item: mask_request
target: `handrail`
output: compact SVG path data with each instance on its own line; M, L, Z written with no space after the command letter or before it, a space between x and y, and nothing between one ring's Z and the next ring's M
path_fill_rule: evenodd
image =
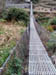
M30 34L29 47L29 60L28 73L30 75L56 75L56 70L52 62L51 61L50 57L48 55L48 53L47 53L45 48L41 40L40 39L40 38L36 30L34 23L34 20L33 17L34 19L33 14L32 3L31 1L31 5L30 16ZM44 36L43 35L43 37L44 37Z

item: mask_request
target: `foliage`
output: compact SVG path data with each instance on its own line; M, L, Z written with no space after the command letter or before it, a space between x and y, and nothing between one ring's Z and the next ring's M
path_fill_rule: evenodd
M48 25L56 25L56 17L52 18L54 19L49 19L48 21Z
M36 21L39 21L37 22L41 24L39 25L47 26L48 24L49 17L38 17Z
M53 24L55 24L55 20L53 19L48 18L50 17L38 17L37 21L38 21L39 24L45 27L48 31L53 32L53 31L55 28L55 26L53 25L52 27L52 23Z
M52 19L49 19L47 23L49 27L50 24L51 26Z
M20 38L21 34L24 32L25 29L25 27L23 27L24 25L23 26L15 26L15 24L12 24L13 26L11 26L5 23L6 25L3 25L4 23L2 23L0 24L0 67L4 64L5 61L6 61L7 57L10 55L10 51L11 51L11 49L13 49L14 46L16 45L16 42L18 40L18 37ZM22 25L23 23L22 21L20 21ZM11 27L10 29L9 27ZM16 35L19 35L19 36ZM7 27L8 27L8 28ZM9 28L9 29L8 28ZM16 29L16 30L15 30Z
M23 26L27 26L26 25L24 21L19 21L14 23L17 25Z
M54 17L50 23L52 25L56 25L56 16L55 19Z
M7 10L3 10L1 15L2 19L6 20L5 19L7 18L8 12Z
M6 22L6 20L4 19L0 19L0 22Z
M0 31L0 35L3 34L5 33L2 31Z
M3 25L0 25L0 35L5 33L4 30L5 29L1 26Z
M21 29L20 34L22 35L24 31L24 29Z
M52 26L48 26L46 27L48 31L53 32L53 30Z
M49 17L38 17L38 20L49 20Z
M39 1L39 0L30 0L34 3L40 2Z
M5 75L21 75L22 67L22 60L17 57L16 58L16 54L13 59L9 62L9 65L7 71L6 70Z
M28 13L22 9L14 8L10 8L10 10L9 8L7 12L3 12L2 15L2 16L5 20L10 21L15 20L16 21L21 20L19 21L24 21L26 25L28 23L29 17Z
M48 50L51 51L55 52L56 50L56 32L53 32L51 35L50 40L47 42Z
M10 54L10 50L16 45L15 41L11 40L9 44L5 44L4 46L0 46L0 68L2 66L6 59L9 55Z

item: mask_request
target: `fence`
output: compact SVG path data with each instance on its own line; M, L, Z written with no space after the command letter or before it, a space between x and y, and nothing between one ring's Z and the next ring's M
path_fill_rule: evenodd
M10 54L0 69L0 75L4 75L4 71L5 73L7 68L8 68L8 64L11 59L12 61L15 51L17 56L17 57L22 59L26 60L26 58L28 55L28 50L29 46L28 48L29 43L28 45L29 41L29 28L28 26L25 32L24 32L21 38L17 43L15 47L12 49Z

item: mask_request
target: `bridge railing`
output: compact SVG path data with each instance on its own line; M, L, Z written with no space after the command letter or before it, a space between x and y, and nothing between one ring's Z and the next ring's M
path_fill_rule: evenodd
M29 46L28 48L29 44L29 28L28 26L25 32L24 32L21 38L17 43L15 47L11 50L10 54L4 63L0 68L0 75L4 75L4 74L7 70L9 65L9 61L11 61L14 57L14 53L16 53L16 54L19 59L24 59L25 61L27 56L28 58L29 48L28 50Z
M37 31L36 32L36 28L34 22L34 18L33 13L32 4L31 2L31 7L30 20L30 34L29 47L29 62L28 71L29 75L56 75L56 70L52 62L51 61L50 57L49 57L47 52L41 40ZM44 37L44 36L43 35L43 37Z

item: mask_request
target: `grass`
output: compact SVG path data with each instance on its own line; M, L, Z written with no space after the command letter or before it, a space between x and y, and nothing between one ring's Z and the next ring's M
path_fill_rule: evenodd
M25 28L26 25L24 21L19 21L14 23L17 25L24 26Z
M6 20L4 19L0 19L0 22L6 22Z
M3 34L4 34L4 27L3 29L2 25L0 25L0 35Z
M12 9L7 10L9 11L6 10L2 12L1 17L3 18L0 18L0 68L6 60L10 53L11 49L13 49L13 48L16 44L17 40L18 41L25 30L26 27L29 21L29 14L22 9L10 8ZM18 75L20 75L19 73ZM11 75L11 74L10 73L10 75Z
M49 24L48 23L49 18L47 17L38 17L37 20L39 23L42 23L40 24L44 26Z
M17 25L12 23L12 25L10 24L11 25L7 24L7 26L5 22L4 25L0 24L0 68L6 60L10 53L11 49L14 49L12 48L16 45L16 41L18 41L25 30L26 27L25 26Z
M4 31L0 31L0 35L5 33L4 32Z
M49 14L45 16L39 13L41 15L37 15L36 17L36 21L49 32L50 32L49 36L49 40L45 42L45 40L43 41L47 44L45 44L47 49L51 56L53 53L53 56L56 52L56 30L54 30L55 26L56 26L56 17L53 16L51 19L51 16ZM49 18L45 17L48 16L49 16ZM54 28L53 27L54 25ZM48 34L48 33L47 32L47 34Z
M24 30L25 29L21 29L20 32L21 36L23 34Z
M42 17L44 16L40 17L40 15L37 19L38 23L42 26L48 30L46 31L53 32L54 30L51 25L51 22L54 20L49 18L50 17Z
M10 8L10 9L8 9L8 11L7 10L4 10L1 15L2 16L2 19L0 19L0 21L12 21L13 19L14 21L18 22L18 21L25 21L23 23L26 23L24 24L25 25L27 26L29 20L29 14L24 10L23 9L19 9L19 8ZM23 25L21 24L21 25ZM21 23L21 22L20 22Z
M16 56L15 54L13 58L11 61L10 60L6 71L4 74L5 75L21 75L22 67L22 60L17 57Z
M0 68L2 66L6 59L9 55L11 50L16 44L17 43L13 40L11 40L10 43L3 46L0 46Z

